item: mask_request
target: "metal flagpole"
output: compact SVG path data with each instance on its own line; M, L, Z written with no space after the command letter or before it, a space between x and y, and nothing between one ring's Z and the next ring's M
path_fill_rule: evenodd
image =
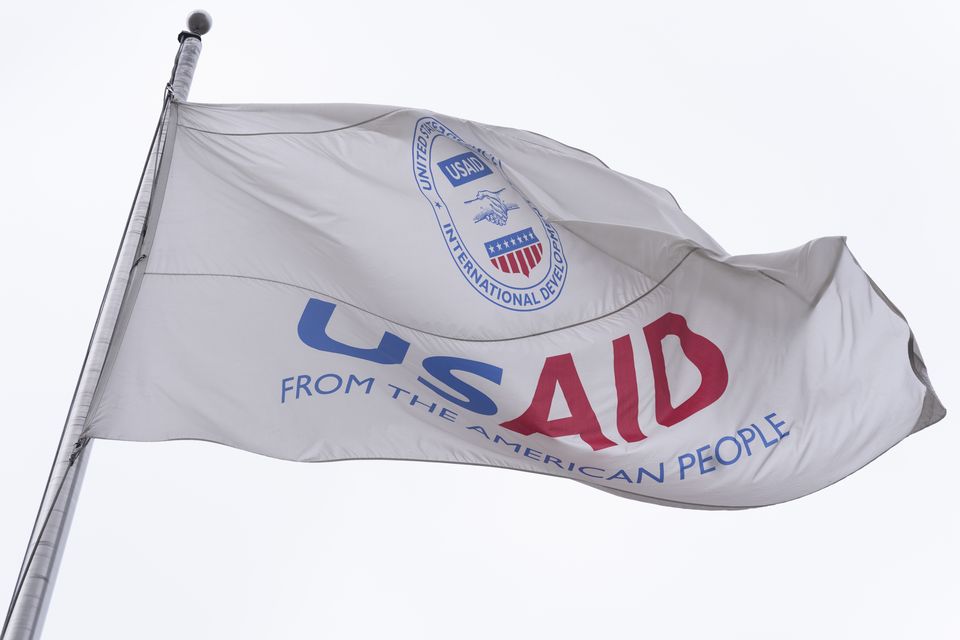
M155 179L162 155L170 102L186 101L201 49L201 36L209 32L212 22L207 12L197 11L188 16L188 30L179 35L180 46L165 94L163 106L133 204L100 308L59 444L5 619L0 640L36 640L40 635L91 447L90 441L80 435L107 356L132 271L139 259L139 249L151 201Z

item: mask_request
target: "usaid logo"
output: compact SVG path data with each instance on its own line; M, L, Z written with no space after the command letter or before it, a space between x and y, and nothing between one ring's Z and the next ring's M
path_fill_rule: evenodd
M424 117L416 123L412 148L413 173L420 191L429 203L454 266L476 292L501 307L514 311L531 311L548 306L559 297L567 277L568 266L558 230L546 220L540 212L506 177L496 157L468 143L434 117Z
M485 176L492 174L492 170L478 157L472 152L467 152L438 163L438 167L448 179L453 187L457 187Z

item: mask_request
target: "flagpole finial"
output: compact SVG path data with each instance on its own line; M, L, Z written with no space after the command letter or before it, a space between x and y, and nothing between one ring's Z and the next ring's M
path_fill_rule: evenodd
M209 13L203 10L196 10L191 12L187 19L187 27L190 32L199 36L204 35L209 32L212 26L212 18Z

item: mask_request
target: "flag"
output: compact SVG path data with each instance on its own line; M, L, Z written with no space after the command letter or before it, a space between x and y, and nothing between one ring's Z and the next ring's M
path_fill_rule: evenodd
M288 460L406 459L494 466L569 478L624 496L669 505L709 508L742 508L782 502L816 491L859 469L911 433L941 419L945 413L930 385L915 339L902 315L861 269L842 238L820 238L788 252L732 257L682 212L668 191L613 171L592 155L538 135L415 110L366 105L203 105L173 104L150 210L107 360L83 430L88 437L146 441L198 438Z

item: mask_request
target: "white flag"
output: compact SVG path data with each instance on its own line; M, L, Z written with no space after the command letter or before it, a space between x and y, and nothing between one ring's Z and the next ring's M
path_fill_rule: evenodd
M785 501L821 489L863 466L911 433L944 417L907 323L856 263L841 237L818 239L794 250L768 255L731 256L682 213L669 192L611 170L593 156L543 137L415 110L355 105L289 106L210 106L178 104L173 111L142 247L84 434L126 440L202 439L290 460L405 459L487 465L555 475L647 501L692 507L750 507Z

